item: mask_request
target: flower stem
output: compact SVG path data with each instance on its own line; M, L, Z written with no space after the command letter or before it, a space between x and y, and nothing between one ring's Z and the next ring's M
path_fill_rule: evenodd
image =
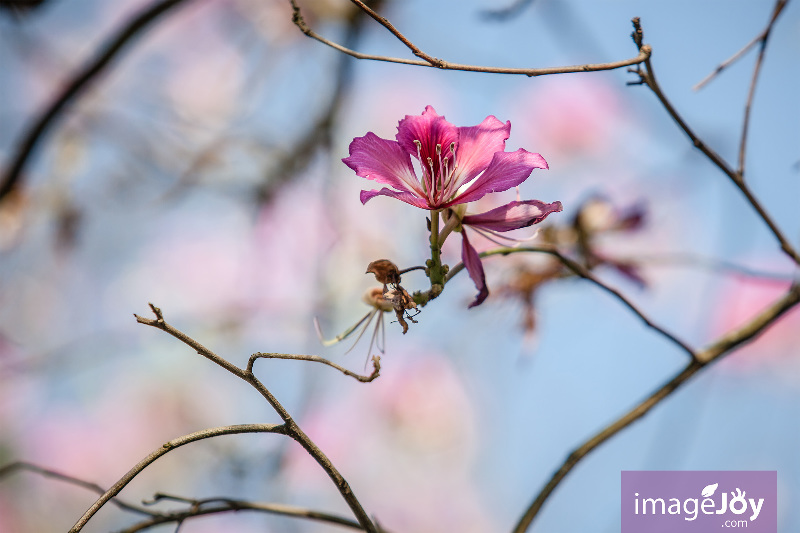
M439 241L439 228L440 210L431 210L430 213L431 226L430 231L430 238L431 258L428 265L428 274L431 284L431 297L434 298L441 292L445 282L446 271L441 261L441 244Z

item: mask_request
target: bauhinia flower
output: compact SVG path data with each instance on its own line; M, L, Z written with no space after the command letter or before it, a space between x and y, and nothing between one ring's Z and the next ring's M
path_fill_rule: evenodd
M349 148L350 156L342 160L360 176L390 186L377 190L361 190L360 198L363 204L377 196L388 196L426 210L445 211L451 223L443 238L453 229L459 230L461 224L468 225L482 233L506 232L538 223L551 213L562 210L560 201L549 204L534 200L513 202L481 214L467 215L464 204L478 200L489 193L505 191L524 182L534 169L548 169L547 163L541 155L521 149L511 152L504 151L511 127L510 122L503 123L493 116L487 117L481 124L471 127L457 127L438 115L430 105L420 116L407 116L399 122L396 140L383 139L371 132L352 141ZM462 260L480 293L470 307L478 305L489 295L480 258L463 231ZM418 160L419 177L411 158Z

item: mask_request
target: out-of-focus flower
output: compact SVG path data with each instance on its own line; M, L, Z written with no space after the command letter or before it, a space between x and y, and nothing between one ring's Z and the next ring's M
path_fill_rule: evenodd
M489 294L479 255L460 226L467 225L484 235L510 231L541 222L548 214L562 210L560 202L546 203L536 200L516 201L480 214L466 215L465 203L476 201L490 193L504 191L517 186L528 178L534 168L549 168L542 155L521 149L514 152L505 152L505 142L510 135L511 122L502 123L495 116L489 116L479 125L472 127L456 127L437 114L430 105L420 116L407 116L399 122L396 141L383 139L371 132L352 141L349 149L350 157L342 159L357 175L393 187L376 190L361 190L360 200L365 203L376 196L389 196L423 209L439 211L447 209L447 223L439 239L440 245L453 229L462 233L462 260L479 292L469 307L478 306ZM412 156L418 161L422 178L418 177L412 162Z
M540 288L548 282L560 278L563 274L563 269L558 261L549 258L541 264L526 263L517 267L508 282L500 288L498 292L501 296L520 300L523 306L522 330L527 339L532 339L536 332L536 294Z

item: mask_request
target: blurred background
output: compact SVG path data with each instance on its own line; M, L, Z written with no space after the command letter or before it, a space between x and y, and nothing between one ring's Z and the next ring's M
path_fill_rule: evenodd
M133 44L47 134L24 170L24 186L0 203L0 465L21 459L108 487L162 442L209 426L280 421L255 391L163 332L136 323L132 313L149 316L148 301L162 307L166 320L239 366L256 351L317 354L361 372L372 330L346 355L350 342L323 349L313 327L316 316L326 336L339 334L370 310L360 298L376 281L363 273L369 261L386 257L403 267L423 264L429 252L423 211L382 197L362 207L358 191L373 187L341 163L351 140L369 131L393 139L398 121L431 105L455 125L474 126L490 114L513 123L507 148L540 152L551 165L522 184L521 196L565 205L540 234L575 252L576 234L590 234L596 275L624 293L657 322L698 348L753 316L782 294L795 272L766 227L725 176L689 143L646 87L625 85L638 77L623 70L530 78L438 70L351 59L305 37L291 22L291 7L284 0L193 0L174 9ZM569 452L644 398L685 365L687 357L593 284L566 277L542 257L521 254L484 261L491 295L482 306L467 311L475 289L463 272L405 334L386 316L386 352L380 379L363 385L320 364L260 360L255 371L347 478L366 510L393 532L507 532ZM635 56L630 19L639 15L661 87L699 136L735 164L745 100L756 53L751 52L698 92L691 87L760 32L768 22L774 3L737 0L660 2L559 0L507 1L384 1L378 9L424 51L445 61L511 67L537 67L614 61ZM619 532L621 470L778 470L780 531L800 530L800 312L793 310L761 338L716 364L582 462L555 491L531 529L544 533ZM23 11L3 2L0 14L0 168L7 169L28 126L119 27L149 4L142 0L48 0ZM163 492L190 498L225 497L291 504L350 515L329 479L296 444L275 434L223 437L189 445L158 460L121 493L133 503ZM747 182L794 244L800 231L800 74L800 7L790 2L772 33L753 108L747 164ZM0 479L0 533L66 531L97 498L92 491L18 471ZM299 0L308 24L323 36L365 52L411 57L402 44L344 0ZM188 520L180 531L336 531L330 526L253 513L236 513ZM142 518L107 505L83 531L119 531ZM402 283L409 291L426 288L424 274L408 273ZM444 248L450 266L460 261L457 237ZM511 191L485 200L487 208L515 198ZM726 268L710 258L746 268Z

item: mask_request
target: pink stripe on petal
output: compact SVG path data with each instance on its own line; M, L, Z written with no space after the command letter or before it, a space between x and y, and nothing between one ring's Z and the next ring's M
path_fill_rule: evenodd
M462 260L472 280L479 292L476 296L475 300L467 307L470 308L480 305L488 297L489 291L486 283L484 270L478 253L471 245L468 240L465 229L462 232Z
M459 178L455 189L475 178L478 174L489 166L495 153L504 151L505 141L509 138L511 126L510 122L503 123L494 116L489 116L479 125L472 127L458 127L459 135L456 160L459 168Z
M412 193L405 191L395 191L387 188L383 188L380 190L362 190L360 193L360 199L362 204L366 204L368 201L377 196L386 196L397 199L419 208L426 209L430 209L425 199L419 197Z
M412 192L420 196L424 195L415 173L409 156L396 141L382 139L370 131L366 136L355 138L349 146L350 157L342 159L346 165L355 171L358 176L391 186L398 190Z
M497 232L505 232L530 226L544 220L549 214L562 211L562 206L560 202L546 203L536 200L529 200L525 201L514 201L481 214L465 216L462 220L463 224Z
M449 207L453 205L475 201L490 193L505 191L525 181L529 176L533 169L538 168L547 169L548 165L540 154L528 152L522 148L514 152L496 152L493 156L492 160L487 169L468 187L466 191L447 203L442 207Z

